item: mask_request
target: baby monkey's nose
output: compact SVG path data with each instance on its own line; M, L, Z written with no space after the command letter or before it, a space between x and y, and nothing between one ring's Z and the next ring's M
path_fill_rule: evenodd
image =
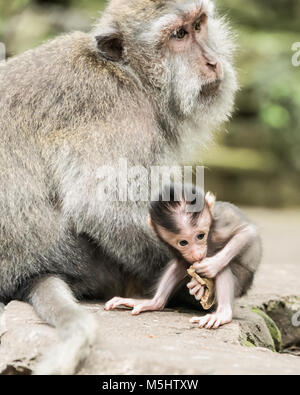
M204 258L206 256L202 253L194 253L192 254L191 255L191 261L194 263L198 262L197 263L201 262Z

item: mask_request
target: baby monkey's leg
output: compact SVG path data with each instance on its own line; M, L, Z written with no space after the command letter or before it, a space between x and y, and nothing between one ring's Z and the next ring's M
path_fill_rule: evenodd
M234 278L230 268L227 267L217 275L216 280L217 309L214 314L208 314L203 317L194 317L189 321L192 323L198 323L200 328L215 329L232 321L233 310L234 292Z
M154 297L151 299L132 299L126 298L116 297L107 302L105 306L105 310L112 310L118 307L123 306L133 308L132 314L137 315L144 311L156 311L163 310L169 298L178 284L187 276L186 268L183 262L176 260L170 262L166 271L159 281L157 290Z

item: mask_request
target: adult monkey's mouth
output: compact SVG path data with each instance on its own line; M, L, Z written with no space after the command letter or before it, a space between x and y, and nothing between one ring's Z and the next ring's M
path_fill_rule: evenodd
M209 82L202 86L201 93L200 91L201 96L205 96L205 97L209 96L213 96L217 94L219 90L221 84L221 80L219 79L216 80L211 82Z

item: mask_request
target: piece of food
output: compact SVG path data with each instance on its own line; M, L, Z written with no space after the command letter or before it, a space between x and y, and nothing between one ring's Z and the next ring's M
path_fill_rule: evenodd
M198 275L193 267L190 267L187 271L189 275L205 288L203 296L200 302L204 310L209 310L216 303L215 290L215 280L211 279L202 278Z

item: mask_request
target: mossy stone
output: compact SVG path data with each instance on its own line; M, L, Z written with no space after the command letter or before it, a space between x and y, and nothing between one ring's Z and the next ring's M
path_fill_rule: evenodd
M275 350L278 352L280 352L282 348L282 336L280 331L278 327L274 321L261 309L257 307L253 307L252 310L253 313L257 314L263 318L267 326L272 338L274 342Z

